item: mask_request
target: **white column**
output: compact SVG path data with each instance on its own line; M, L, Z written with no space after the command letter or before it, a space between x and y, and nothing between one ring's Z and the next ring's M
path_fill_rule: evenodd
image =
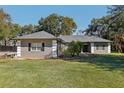
M53 58L57 58L57 42L58 41L54 40L52 42L52 56Z
M17 57L21 57L21 41L17 41Z
M91 43L91 53L94 53L94 43Z
M108 43L108 53L111 53L111 45L112 44Z

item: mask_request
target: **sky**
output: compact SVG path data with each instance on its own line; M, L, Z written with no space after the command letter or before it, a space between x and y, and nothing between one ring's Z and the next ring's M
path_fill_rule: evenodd
M27 6L22 5L18 5L2 6L0 4L0 8L3 8L6 13L10 14L13 23L17 23L21 25L32 24L38 24L38 20L42 17L46 17L51 14L54 13L56 13L63 16L67 16L73 18L73 20L76 22L77 26L77 31L80 30L85 30L88 26L93 18L101 18L103 16L107 15L107 6L99 5L79 5L81 6L77 5L51 5L53 6L47 5L48 6L44 5L25 5Z

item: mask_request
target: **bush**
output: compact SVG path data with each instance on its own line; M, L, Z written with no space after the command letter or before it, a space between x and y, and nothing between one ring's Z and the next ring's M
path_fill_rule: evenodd
M79 56L79 55L81 52L82 47L82 43L78 41L77 42L73 41L69 43L68 46L67 50L69 54L73 57L74 56Z

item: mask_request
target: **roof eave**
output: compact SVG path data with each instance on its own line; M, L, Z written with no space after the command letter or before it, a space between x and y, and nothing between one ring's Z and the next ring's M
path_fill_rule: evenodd
M35 40L48 39L54 39L55 40L59 38L13 38L13 40Z
M79 42L86 43L112 43L112 41L81 41ZM65 41L63 42L69 43L72 41Z

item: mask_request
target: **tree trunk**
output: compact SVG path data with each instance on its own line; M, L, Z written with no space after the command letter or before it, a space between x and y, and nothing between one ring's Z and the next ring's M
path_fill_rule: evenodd
M122 53L122 48L121 44L118 43L116 46L117 46L117 51L120 53Z

